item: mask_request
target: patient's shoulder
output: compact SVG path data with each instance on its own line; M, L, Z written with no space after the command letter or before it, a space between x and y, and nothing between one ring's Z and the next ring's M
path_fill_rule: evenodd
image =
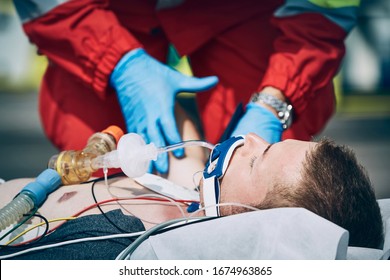
M0 187L1 189L6 187L7 188L15 188L26 185L27 184L30 182L34 181L34 178L17 178L19 179L14 179L3 182L5 183L0 184Z
M0 207L2 207L15 197L15 195L19 193L21 189L29 183L35 180L33 179L35 178L20 178L18 179L14 179L7 181L2 184L0 184Z

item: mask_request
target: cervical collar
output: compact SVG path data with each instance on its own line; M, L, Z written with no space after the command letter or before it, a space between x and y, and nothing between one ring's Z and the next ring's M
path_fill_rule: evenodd
M228 167L231 158L235 149L243 144L245 139L244 136L234 136L219 144L215 146L211 153L209 160L203 172L203 196L206 216L220 216L219 210L220 190L220 181L224 175Z

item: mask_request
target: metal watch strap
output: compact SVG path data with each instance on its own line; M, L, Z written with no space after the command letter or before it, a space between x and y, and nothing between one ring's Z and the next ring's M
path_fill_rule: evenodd
M292 122L292 116L293 110L292 105L285 102L272 95L260 92L259 92L252 95L251 102L262 102L265 104L270 106L275 109L282 124L283 129L286 129L290 127Z

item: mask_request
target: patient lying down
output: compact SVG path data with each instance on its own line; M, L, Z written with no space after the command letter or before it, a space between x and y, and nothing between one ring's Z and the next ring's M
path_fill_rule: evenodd
M76 217L64 223L64 220L49 223L49 234L38 240L32 239L29 245L23 245L20 239L14 241L21 246L8 246L0 249L0 255L8 255L31 247L84 237L97 236L128 232L141 232L167 220L193 215L204 216L224 216L249 211L281 207L303 207L350 231L350 246L377 248L383 243L383 227L379 208L367 174L357 161L352 151L327 140L320 140L318 143L292 140L283 141L271 145L255 134L250 134L233 140L227 140L213 150L208 161L203 149L196 147L186 148L186 157L182 159L170 158L170 172L167 179L192 190L199 186L200 209L194 213L188 213L187 208L192 201L185 201L162 198L132 179L124 176L109 178L106 185L104 180L79 185L63 186L51 194L39 210L39 214L49 219ZM114 238L97 241L85 242L35 251L14 257L21 259L113 259L135 239L129 238ZM0 207L6 205L31 179L17 179L0 185L1 198ZM227 156L227 165L215 155L225 153L230 149L232 156ZM35 217L27 227L42 221L39 217ZM220 188L220 194L213 192L214 187ZM150 197L140 197L140 195L150 195ZM97 208L96 202L102 202Z
M224 216L249 211L245 205L260 209L280 207L303 207L349 230L350 234L350 245L376 248L382 243L382 223L378 205L366 174L356 162L351 152L324 139L318 143L289 140L270 145L254 134L248 134L236 148L225 172L220 180L220 206L206 205L204 198L204 179L200 179L200 191L201 207L206 206L206 215L208 208L216 208L219 215ZM94 207L76 216L79 218L67 222L53 232L31 246L63 241L68 239L133 231L142 231L167 220L190 215L187 211L188 203L173 203L167 200L157 201L144 198L115 201L101 204L100 209ZM109 179L107 187L104 180L94 183L61 187L50 195L38 213L50 220L61 217L71 217L88 206L95 204L94 195L97 202L115 198L130 198L153 193L130 178L122 176ZM86 242L43 250L21 255L20 259L113 259L132 240L116 238L108 240ZM1 184L2 206L12 199L29 180L21 179ZM4 248L0 250L1 255L9 254L17 250L25 249L25 245L16 248ZM50 223L50 228L56 227L59 223ZM205 211L201 210L196 215L204 215ZM36 217L32 223L40 222ZM190 180L186 187L191 187ZM107 213L103 216L100 211ZM177 163L172 162L172 167Z

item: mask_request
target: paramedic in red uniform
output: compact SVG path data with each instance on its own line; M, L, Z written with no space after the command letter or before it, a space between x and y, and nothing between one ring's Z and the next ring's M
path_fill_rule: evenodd
M24 31L40 53L48 58L49 63L41 85L39 105L41 118L46 135L61 150L82 148L91 134L113 124L119 125L127 131L141 134L147 142L153 142L158 146L164 146L181 141L175 121L174 112L175 96L180 92L195 92L204 138L213 143L220 141L240 103L244 104L244 111L227 136L254 132L270 142L276 142L288 138L307 140L322 130L334 111L335 101L332 80L337 73L345 51L344 40L355 24L359 0L286 0L161 0L157 1L135 0L73 0L14 0L15 7L23 24ZM166 57L170 45L174 46L180 56L188 56L194 77L185 76L166 65ZM159 173L166 173L168 169L167 155L156 162L154 166ZM181 157L184 151L178 150L175 155Z

